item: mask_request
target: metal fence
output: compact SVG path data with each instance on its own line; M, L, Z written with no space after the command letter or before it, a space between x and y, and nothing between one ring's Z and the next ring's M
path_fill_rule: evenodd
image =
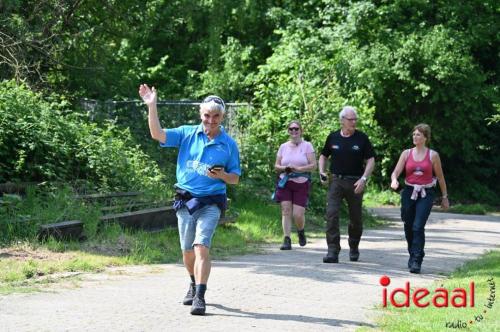
M133 124L131 130L135 132L139 128L147 127L147 107L141 100L119 101L101 101L89 99L82 99L79 104L82 109L87 112L91 120L95 121L112 120L119 124ZM163 128L173 128L187 124L196 124L200 123L199 108L200 102L194 101L163 100L157 102L158 115ZM247 103L226 103L226 110L223 125L226 131L236 140L240 143L243 143L243 136L242 129L238 124L238 113L243 110L248 111L252 109L252 105ZM145 134L149 135L149 129Z

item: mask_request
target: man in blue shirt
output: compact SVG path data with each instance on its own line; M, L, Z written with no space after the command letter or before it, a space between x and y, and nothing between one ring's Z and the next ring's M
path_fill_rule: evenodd
M174 207L177 212L179 234L184 264L191 278L191 283L187 294L183 301L184 305L191 305L191 315L204 315L206 308L204 296L211 267L209 252L211 241L220 217L221 211L226 207L226 184L237 184L241 174L239 152L236 142L226 133L221 125L225 111L225 105L222 99L216 96L210 96L204 99L200 106L201 125L188 125L166 130L161 128L157 112L157 93L155 88L142 84L139 88L139 94L148 107L148 122L152 138L158 141L162 147L174 147L179 148L176 172L177 181L176 185L177 191Z

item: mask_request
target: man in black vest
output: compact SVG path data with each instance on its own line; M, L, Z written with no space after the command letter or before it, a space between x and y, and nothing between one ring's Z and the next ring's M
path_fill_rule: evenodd
M357 261L359 257L359 244L363 230L362 219L362 199L367 180L374 168L375 162L375 154L371 143L366 134L356 129L357 113L354 107L345 106L340 113L341 130L330 133L321 152L318 163L321 182L324 186L329 183L326 171L327 161L330 157L330 167L331 179L328 192L326 217L327 221L326 238L329 253L323 258L323 263L337 263L340 250L340 240L339 217L342 200L346 199L349 212L348 241L350 249L349 255L350 261Z

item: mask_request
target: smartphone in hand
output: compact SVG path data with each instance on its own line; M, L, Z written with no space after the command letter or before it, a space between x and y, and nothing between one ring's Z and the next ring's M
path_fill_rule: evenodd
M222 165L215 165L209 168L210 173L211 172L218 171L220 171L224 169L224 166Z

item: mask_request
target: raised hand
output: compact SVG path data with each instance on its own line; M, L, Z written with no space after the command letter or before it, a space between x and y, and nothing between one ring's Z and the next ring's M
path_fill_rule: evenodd
M139 88L139 94L145 103L145 104L149 105L156 104L157 100L157 93L155 87L150 88L147 84L141 84Z

